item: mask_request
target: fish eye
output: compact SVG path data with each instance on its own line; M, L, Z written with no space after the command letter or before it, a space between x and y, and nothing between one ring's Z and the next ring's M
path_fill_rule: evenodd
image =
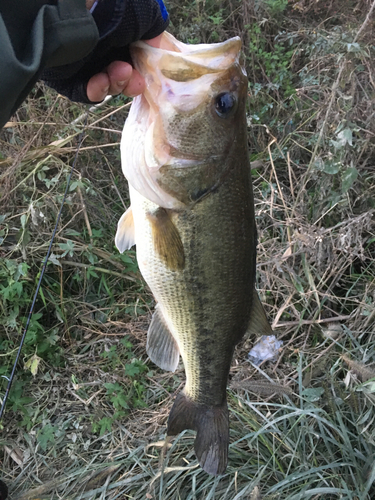
M226 92L218 95L215 99L215 110L217 114L221 117L225 117L229 115L235 109L237 101L235 96L232 93Z

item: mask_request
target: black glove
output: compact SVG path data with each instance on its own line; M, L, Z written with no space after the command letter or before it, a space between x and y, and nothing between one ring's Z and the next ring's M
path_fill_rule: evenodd
M0 480L0 500L6 500L8 495L8 489L6 485L3 481Z
M129 44L140 39L151 39L162 33L167 27L169 23L169 17L162 0L99 0L94 10L93 15L99 31L100 39L93 52L80 61L67 65L45 69L41 77L46 84L73 101L87 103L92 103L87 99L86 88L87 84L91 77L101 72L113 61L122 61L131 62L129 50Z

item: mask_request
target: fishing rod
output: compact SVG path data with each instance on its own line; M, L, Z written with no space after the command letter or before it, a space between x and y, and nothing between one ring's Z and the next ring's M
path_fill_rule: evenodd
M9 378L4 376L2 376L8 380L8 383L0 410L0 422L1 422L5 409L6 404L12 385L23 346L28 330L30 322L34 309L34 308L49 258L54 240L60 220L63 208L68 192L71 180L78 158L78 154L82 144L88 118L88 112L86 112L85 118L83 124L83 128L78 139L78 143L74 159L71 167L66 186L65 191L56 220L47 252L45 257L40 275L32 301L23 333L11 374Z

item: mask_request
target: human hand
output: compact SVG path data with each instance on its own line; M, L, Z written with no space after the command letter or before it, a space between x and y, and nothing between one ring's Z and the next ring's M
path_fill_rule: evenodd
M90 79L87 85L87 96L90 101L96 102L101 101L108 95L116 95L122 93L129 97L133 97L142 93L145 89L145 83L144 79L136 69L132 67L129 63L121 61L114 61L106 68L106 72L102 72L95 75ZM150 40L145 40L145 42L154 47L159 47L162 34Z
M159 35L168 27L169 17L162 0L115 0L101 1L87 0L87 7L91 8L95 6L92 15L99 31L99 40L93 51L84 58L64 65L51 64L42 71L41 78L46 84L73 101L89 104L101 102L107 95L123 93L129 96L134 96L142 93L146 86L143 78L130 64L131 60L129 52L129 47L132 42L141 39L154 46L158 46ZM120 5L122 9L115 9L116 5Z
M87 85L87 96L90 101L96 102L101 101L108 95L116 95L122 93L129 97L133 97L144 92L145 84L143 77L128 63L121 61L114 61L106 68L106 72L102 72L95 75L90 79Z

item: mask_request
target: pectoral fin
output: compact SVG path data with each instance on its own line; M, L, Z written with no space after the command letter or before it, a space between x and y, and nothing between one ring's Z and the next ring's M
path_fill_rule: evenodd
M156 365L165 370L174 372L178 366L179 358L179 349L176 341L169 330L159 305L157 305L148 330L146 350L149 357Z
M152 233L155 251L168 267L169 269L174 271L183 269L185 263L184 248L178 231L171 219L167 210L163 208L159 207L156 211L148 213L147 217L151 224L152 229Z
M122 253L126 250L130 249L135 243L135 236L133 214L130 206L126 211L121 217L119 221L115 238L115 244L120 253Z
M253 295L253 301L250 320L246 333L247 335L254 334L257 336L266 335L272 335L273 331L270 325L263 307L257 292L254 288Z

